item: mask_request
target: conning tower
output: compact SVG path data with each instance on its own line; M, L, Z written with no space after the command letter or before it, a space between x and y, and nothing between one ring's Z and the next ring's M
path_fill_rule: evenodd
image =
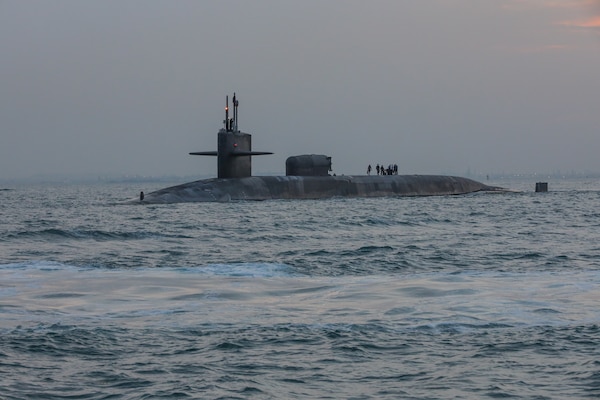
M251 150L251 134L241 132L238 127L238 109L239 103L234 92L233 97L233 117L229 118L229 106L228 95L226 99L224 127L219 130L218 135L217 151L197 152L192 152L188 154L193 155L216 156L218 165L218 178L239 178L252 176L251 167L251 157L257 155L265 155L274 154L271 152L255 152Z

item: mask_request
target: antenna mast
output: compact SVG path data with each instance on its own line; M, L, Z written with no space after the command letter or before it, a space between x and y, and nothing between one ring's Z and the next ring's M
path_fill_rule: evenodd
M239 102L236 98L236 95L234 91L233 97L234 115L234 125L233 129L236 133L238 130L238 108Z
M225 113L226 117L224 121L226 131L230 131L229 111L228 100L228 96L226 96L226 102Z

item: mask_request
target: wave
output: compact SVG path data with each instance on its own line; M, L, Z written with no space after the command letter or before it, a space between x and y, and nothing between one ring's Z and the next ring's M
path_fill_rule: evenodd
M6 237L9 239L19 239L48 240L64 239L87 240L91 239L100 241L123 240L137 240L151 238L165 238L188 239L190 236L178 234L179 235L171 235L153 232L137 231L129 232L94 230L74 229L68 230L51 228L37 231L25 231L13 233L9 233Z
M45 271L43 270L62 270L79 269L82 267L77 267L75 266L53 261L47 260L30 260L32 261L10 263L4 264L0 264L0 271L5 270L24 270L28 269Z
M221 276L242 277L288 277L301 275L290 266L285 264L271 263L226 263L221 264L214 264L200 265L193 267L155 267L151 268L143 267L139 268L133 267L118 268L125 274L133 271L137 274L146 272L150 274L158 272L163 273L186 274L195 274ZM104 266L96 264L91 264L75 265L47 260L34 260L25 262L0 264L0 271L5 270L26 270L28 269L42 271L83 271L88 270L101 271L103 270L115 272L115 267L108 265Z

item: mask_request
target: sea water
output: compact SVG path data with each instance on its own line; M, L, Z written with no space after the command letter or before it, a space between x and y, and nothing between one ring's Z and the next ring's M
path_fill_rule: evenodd
M482 193L457 196L179 204L161 205L123 204L142 190L150 191L166 184L26 185L4 186L0 192L0 399L153 399L172 398L309 399L427 399L502 398L529 399L599 398L600 390L600 182L592 179L549 182L549 193L534 193L535 182L492 182L518 191L500 194Z

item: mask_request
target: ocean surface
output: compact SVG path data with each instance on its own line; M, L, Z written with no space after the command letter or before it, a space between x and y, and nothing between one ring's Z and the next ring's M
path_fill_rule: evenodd
M518 192L434 197L245 202L157 205L123 204L127 200L169 184L3 185L0 191L0 399L594 399L600 397L600 181L596 179L549 180L549 193L534 193L535 181L486 181Z

